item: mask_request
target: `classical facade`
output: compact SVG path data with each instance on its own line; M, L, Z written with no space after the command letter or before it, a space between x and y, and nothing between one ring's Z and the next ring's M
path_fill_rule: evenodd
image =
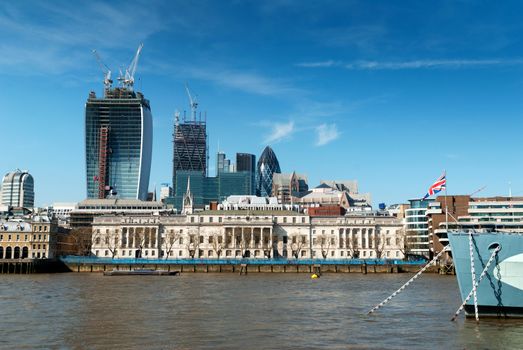
M48 218L47 216L34 216L33 218L25 220L19 219L0 221L0 259L23 259L27 258L40 259L54 258L58 256L70 254L73 249L73 244L67 234L60 232L57 222Z
M92 254L99 257L116 258L184 259L189 258L278 258L299 259L322 258L336 259L357 258L369 259L378 258L403 259L403 243L401 239L402 223L393 217L373 215L357 215L334 217L312 217L295 211L245 210L218 210L198 212L185 215L170 215L102 216L94 218Z

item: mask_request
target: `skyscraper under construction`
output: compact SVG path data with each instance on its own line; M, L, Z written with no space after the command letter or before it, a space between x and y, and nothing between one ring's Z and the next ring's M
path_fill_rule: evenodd
M98 98L94 92L90 93L86 105L85 120L86 164L87 192L87 198L106 198L110 196L120 198L146 200L148 190L152 153L152 118L149 101L139 92L133 91L134 79L134 74L142 46L140 46L130 66L126 69L125 74L119 77L120 86L112 88L111 71L97 58L105 74L105 86L103 98Z
M177 175L177 171L196 171L201 172L203 176L207 176L207 171L208 153L207 144L206 121L201 119L201 115L197 119L197 109L198 103L195 97L191 93L187 84L185 87L189 98L191 110L191 115L190 120L186 120L185 116L181 123L179 113L175 114L173 157L173 187L176 193L177 186L176 181Z
M176 179L177 171L196 171L201 172L205 177L207 174L207 143L206 122L202 120L185 120L181 123L177 115L174 130L174 140L173 163L173 188L176 189Z

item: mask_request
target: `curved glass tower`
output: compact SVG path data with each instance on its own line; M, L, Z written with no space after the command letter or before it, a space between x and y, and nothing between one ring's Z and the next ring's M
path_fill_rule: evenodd
M257 164L257 195L264 197L271 195L272 189L273 173L281 173L280 165L276 156L274 152L270 146L267 146L262 153Z
M97 98L94 92L91 92L86 104L85 125L87 198L105 198L109 196L115 196L119 198L146 200L148 190L152 152L152 117L149 102L141 93L123 87L119 88L106 89L104 98Z
M16 207L33 208L34 204L34 181L32 176L27 172L18 169L5 175L2 182L2 204Z

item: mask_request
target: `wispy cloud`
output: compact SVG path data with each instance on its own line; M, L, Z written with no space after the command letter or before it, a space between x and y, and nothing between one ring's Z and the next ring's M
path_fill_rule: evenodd
M515 59L480 59L476 60L472 59L431 59L419 60L397 61L365 61L345 62L331 60L315 62L306 62L295 64L300 67L310 68L333 67L338 67L353 70L402 70L425 69L448 69L471 68L478 68L490 66L511 66L523 64L523 59L517 58Z
M280 95L299 94L304 92L295 87L290 83L281 79L268 77L254 72L242 71L227 69L212 68L204 69L193 67L187 67L181 71L192 78L210 81L218 85L236 89L255 94L271 96Z
M290 121L286 123L273 123L271 126L270 134L265 138L264 143L267 144L272 144L277 143L281 141L290 137L295 131L295 125L294 121Z
M336 124L322 124L316 127L317 138L316 145L317 146L322 146L327 144L337 139L340 135L340 133L337 128Z
M0 7L0 30L4 38L1 45L2 55L0 62L0 71L23 75L61 74L81 70L93 61L89 50L95 48L108 50L126 48L126 61L132 54L132 49L151 35L165 29L166 21L160 20L161 8L150 7L146 2L128 6L96 1L77 3L55 1L44 3L3 3ZM141 8L140 12L135 10Z

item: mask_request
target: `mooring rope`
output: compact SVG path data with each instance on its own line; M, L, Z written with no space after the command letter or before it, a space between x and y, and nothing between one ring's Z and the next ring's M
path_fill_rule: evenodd
M469 235L469 245L470 263L472 282L472 284L473 288L472 288L474 299L474 303L475 315L476 321L479 321L478 309L477 296L476 280L475 269L474 259L473 248L473 239L472 232L470 232Z
M427 269L431 266L436 263L436 262L443 253L450 249L450 247L449 246L445 246L442 251L441 251L428 263L414 276L409 280L402 286L391 295L380 303L373 307L368 313L369 314L370 314L374 312L383 306L402 291L411 283L416 279Z
M473 294L474 289L479 285L483 278L486 274L492 262L501 248L498 246L492 253L488 261L478 279L475 284L474 284L472 289L452 318L451 321L454 321L458 316L464 308L466 304L470 299Z

